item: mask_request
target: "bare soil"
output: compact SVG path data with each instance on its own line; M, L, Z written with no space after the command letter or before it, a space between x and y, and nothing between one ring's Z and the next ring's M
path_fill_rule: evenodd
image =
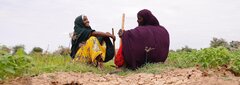
M86 73L62 72L50 73L43 74L33 77L20 77L15 79L2 82L1 84L6 85L240 85L240 77L235 76L230 72L226 70L220 70L222 69L214 70L208 70L202 71L196 68L189 68L185 69L173 69L165 71L159 74L138 73L134 74L130 74L126 76L122 76L115 74L110 74L102 75L104 74Z

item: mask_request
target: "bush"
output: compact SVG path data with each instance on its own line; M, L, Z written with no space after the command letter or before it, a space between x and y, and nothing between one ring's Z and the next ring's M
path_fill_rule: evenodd
M181 68L190 67L198 65L201 67L206 68L213 68L220 67L224 65L229 65L232 58L232 55L230 53L226 48L222 47L219 47L215 48L206 48L199 50L194 50L191 52L186 51L170 52L169 55L167 62L170 64L171 64L176 67Z
M240 76L240 50L235 50L237 51L234 51L231 53L233 57L231 59L230 70L234 73L236 73L234 74Z
M230 46L229 45L227 41L222 38L219 39L214 37L210 44L210 47L217 48L215 47L220 47L221 46L229 49Z
M16 55L11 55L9 54L1 56L0 54L0 80L11 77L23 75L23 74L27 73L30 68L32 64L31 65L32 58L28 56L26 56L24 51L21 47L21 49L18 49L15 54Z
M0 45L0 54L10 53L11 51L11 49L4 45Z
M197 58L196 60L197 57L196 56L197 50L193 50L192 52L181 51L175 52L170 52L168 57L167 59L167 63L175 67L180 68L184 68L191 67L195 65L196 65L197 61L196 63Z
M228 65L230 61L231 57L230 53L229 52L226 48L222 47L218 47L216 48L207 48L203 49L198 52L197 53L198 65L199 63L202 67L207 68L213 68L218 67L224 65Z
M60 55L64 55L65 56L70 54L70 48L62 46L60 46L57 48L59 49L54 52L53 53L53 54Z
M39 47L34 47L31 52L30 54L42 54L43 53L43 49Z
M236 61L235 59L232 65L231 64L231 69L235 74L239 76L240 74L240 58L236 58Z
M16 53L18 49L23 49L24 54L26 54L25 50L24 52L25 46L23 45L17 45L13 47L13 54L15 54Z

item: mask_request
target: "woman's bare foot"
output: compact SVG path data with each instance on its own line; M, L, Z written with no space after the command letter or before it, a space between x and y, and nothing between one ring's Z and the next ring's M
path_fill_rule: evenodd
M98 67L97 65L98 69L103 70L104 68L103 62L98 62Z
M97 65L98 69L103 70L104 69L102 57L100 54L96 59L97 61Z

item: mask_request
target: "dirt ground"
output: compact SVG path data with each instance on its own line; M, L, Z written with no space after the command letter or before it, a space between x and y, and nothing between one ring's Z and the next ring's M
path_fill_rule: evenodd
M66 72L48 73L40 75L33 77L23 77L3 82L0 84L7 85L240 85L240 77L238 77L234 76L231 72L223 70L214 70L202 71L195 68L188 68L186 69L177 69L165 71L159 74L150 74L144 73L130 74L126 76L122 76L115 74L109 74L105 75L90 73L82 73Z

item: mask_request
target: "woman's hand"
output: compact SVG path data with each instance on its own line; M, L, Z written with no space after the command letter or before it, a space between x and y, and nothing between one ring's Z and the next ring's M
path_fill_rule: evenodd
M118 32L119 37L121 38L124 32L124 30L120 29Z
M109 36L107 37L111 37L113 40L114 42L116 39L116 37L110 33L108 32L105 33Z

